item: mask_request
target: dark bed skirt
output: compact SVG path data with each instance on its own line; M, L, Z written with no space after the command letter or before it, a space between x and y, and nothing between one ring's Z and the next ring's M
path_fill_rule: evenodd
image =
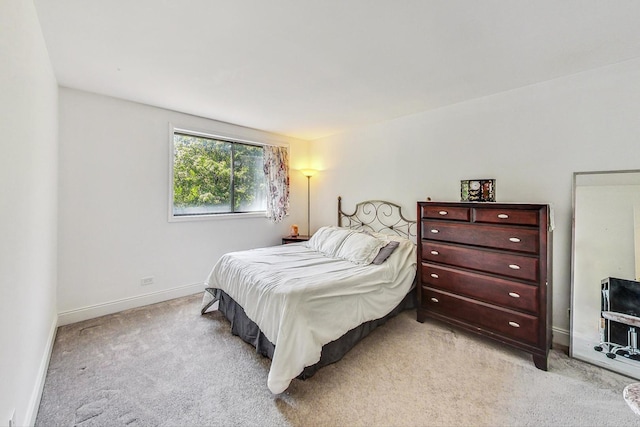
M306 367L297 378L304 379L311 377L322 367L338 361L353 347L377 327L384 324L388 320L403 311L416 307L416 293L412 290L395 309L382 318L366 322L346 333L338 339L323 346L320 360L316 364ZM264 335L257 325L247 317L243 308L224 292L219 289L219 309L231 323L231 332L256 348L256 351L262 355L272 359L275 347Z

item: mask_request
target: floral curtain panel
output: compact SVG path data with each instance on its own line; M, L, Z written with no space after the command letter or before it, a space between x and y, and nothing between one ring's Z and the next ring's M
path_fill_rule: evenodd
M286 147L272 146L264 146L264 171L267 184L267 209L266 216L276 223L282 221L289 212L289 167L288 150Z

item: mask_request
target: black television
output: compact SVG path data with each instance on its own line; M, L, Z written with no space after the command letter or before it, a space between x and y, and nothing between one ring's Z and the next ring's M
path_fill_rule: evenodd
M640 318L640 282L636 281L617 278L609 277L601 280L601 310L609 312L619 313ZM629 345L629 338L628 334L632 326L628 324L603 319L604 329L604 340L610 343L619 345L623 347ZM636 332L640 333L640 329Z

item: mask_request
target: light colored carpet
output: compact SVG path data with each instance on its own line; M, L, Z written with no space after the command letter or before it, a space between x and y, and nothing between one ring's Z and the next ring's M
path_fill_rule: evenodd
M265 387L270 361L255 353L254 349L230 333L230 325L218 312L199 315L201 295L195 295L61 327L58 331L36 422L36 426L215 426L219 425L294 426L552 426L638 426L640 419L626 405L621 392L631 379L573 359L558 351L552 351L548 373L535 369L530 356L436 322L417 323L414 311L406 311L376 330L337 363L326 367L306 381L295 380L285 394L273 395Z

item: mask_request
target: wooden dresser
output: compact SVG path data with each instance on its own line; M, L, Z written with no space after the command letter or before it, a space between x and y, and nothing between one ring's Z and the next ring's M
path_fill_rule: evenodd
M551 344L551 251L550 210L548 205L536 204L515 204L468 202L418 202L417 217L422 221L418 229L418 299L417 320L422 323L427 317L438 319L531 353L536 367L548 370L548 354Z

